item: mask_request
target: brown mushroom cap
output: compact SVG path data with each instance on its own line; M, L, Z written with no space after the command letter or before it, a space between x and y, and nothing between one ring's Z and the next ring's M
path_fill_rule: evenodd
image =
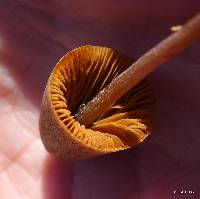
M83 159L130 148L142 142L151 132L155 122L156 111L155 110L155 100L149 80L145 79L135 87L130 90L125 96L121 97L113 107L104 115L87 128L74 119L74 115L77 111L80 105L89 101L103 88L110 83L112 79L118 75L132 64L133 60L130 58L112 49L103 47L91 46L87 45L78 48L66 54L56 65L48 81L44 94L41 108L40 119L40 134L45 147L49 152L65 159Z

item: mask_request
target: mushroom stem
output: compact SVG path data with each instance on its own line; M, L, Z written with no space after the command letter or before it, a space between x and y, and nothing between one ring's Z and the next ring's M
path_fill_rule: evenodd
M127 69L118 76L112 80L112 82L108 85L101 91L89 102L75 115L76 120L77 120L82 124L86 126L90 124L109 110L116 101L128 91L153 71L161 64L164 63L176 55L190 45L200 39L200 14L199 14L190 20L183 26L181 30L172 34L166 38L154 47L152 48L146 53L141 57Z

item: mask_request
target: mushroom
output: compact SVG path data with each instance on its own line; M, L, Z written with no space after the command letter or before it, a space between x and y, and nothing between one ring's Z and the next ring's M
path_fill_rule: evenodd
M145 54L133 64L133 60L115 50L108 48L88 45L77 48L68 53L57 63L50 76L44 94L41 109L39 125L41 137L45 147L50 153L65 159L84 159L122 150L132 147L142 142L151 132L155 123L156 116L155 99L149 79L145 77L160 65L200 38L200 16L199 14L183 26L181 30L172 34Z
M114 50L107 48L87 45L73 50L65 55L58 63L54 69L50 77L45 91L41 110L40 121L40 127L41 137L46 148L49 152L64 158L73 159L87 158L129 148L143 141L149 134L153 127L155 119L155 100L149 80L145 79L138 85L132 89L125 95L121 97L111 109L88 127L86 127L75 120L74 116L81 104L87 102L93 98L97 93L100 90L110 83L112 79L123 71L133 62L132 59Z

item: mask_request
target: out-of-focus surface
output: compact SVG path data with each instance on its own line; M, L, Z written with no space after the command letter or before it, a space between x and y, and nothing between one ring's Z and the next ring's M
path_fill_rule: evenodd
M200 5L199 0L185 1L181 0L159 1L142 0L138 1L125 0L115 1L70 0L66 1L58 0L43 1L17 0L0 0L0 124L1 128L0 151L0 198L6 199L15 198L43 198L48 199L61 198L84 199L112 199L161 198L166 199L175 197L190 198L199 198L200 160L199 156L200 144L198 137L200 126L200 96L199 92L200 86L199 76L200 72L200 60L199 56L200 44L196 44L186 50L172 61L164 65L151 75L158 102L158 120L156 129L148 139L135 149L99 158L71 164L50 157L44 149L39 138L38 125L39 105L47 79L53 67L60 57L68 51L81 45L88 44L112 47L135 58L139 57L143 53L170 33L170 26L180 25L193 16L199 11ZM181 190L187 191L186 195L180 194ZM190 190L194 191L193 195L189 195Z

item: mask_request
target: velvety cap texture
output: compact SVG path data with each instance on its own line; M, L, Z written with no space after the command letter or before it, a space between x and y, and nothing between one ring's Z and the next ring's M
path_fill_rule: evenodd
M45 90L41 107L40 119L39 124L41 137L45 147L50 153L65 159L70 159L74 160L87 158L105 154L122 150L132 147L142 142L151 132L155 122L156 113L155 104L155 100L150 81L146 79L141 82L135 87L131 89L128 93L119 99L115 105L105 114L100 117L88 127L80 124L74 117L75 113L85 104L89 101L113 79L133 63L132 59L110 48L86 45L75 49L68 53L57 63L50 76Z

